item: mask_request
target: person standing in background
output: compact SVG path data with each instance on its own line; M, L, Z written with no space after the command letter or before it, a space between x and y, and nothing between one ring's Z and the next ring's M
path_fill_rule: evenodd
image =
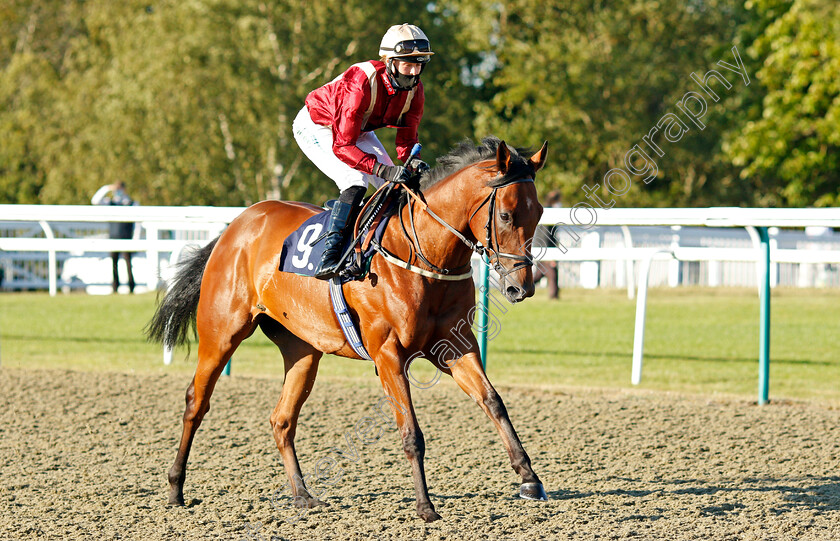
M92 204L97 205L128 206L139 205L126 193L126 186L124 182L120 181L115 183L103 186L95 193L91 200ZM109 226L109 239L132 239L134 230L134 223L126 222L111 222ZM113 274L112 291L116 294L120 284L118 266L120 252L111 252ZM126 264L128 283L130 293L134 293L135 285L131 263L131 252L121 252Z

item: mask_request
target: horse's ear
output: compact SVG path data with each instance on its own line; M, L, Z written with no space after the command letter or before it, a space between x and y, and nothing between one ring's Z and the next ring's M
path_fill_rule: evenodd
M497 165L500 172L503 175L507 173L509 169L511 158L511 154L505 142L501 141L498 146L497 151Z
M545 141L540 150L531 157L530 161L534 168L535 172L539 171L544 165L546 160L547 152L547 141Z

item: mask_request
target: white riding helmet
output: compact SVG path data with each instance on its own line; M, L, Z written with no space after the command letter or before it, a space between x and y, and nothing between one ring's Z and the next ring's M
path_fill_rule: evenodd
M379 55L388 59L395 58L406 58L406 61L418 63L425 63L430 60L430 56L434 54L431 50L428 38L424 32L417 26L406 23L392 26L387 31L383 37L380 44ZM406 57L417 57L410 60Z
M379 56L385 58L389 78L392 85L402 90L410 90L416 86L419 81L419 74L414 76L400 74L393 64L393 59L397 58L402 61L421 64L421 71L430 60L430 56L434 54L431 50L428 38L420 28L405 22L404 24L391 26L384 35L380 43Z

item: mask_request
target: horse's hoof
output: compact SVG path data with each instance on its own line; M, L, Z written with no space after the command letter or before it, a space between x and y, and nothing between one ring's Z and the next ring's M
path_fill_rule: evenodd
M310 497L298 496L294 498L293 502L296 507L301 508L310 509L321 506L326 506L330 505L316 498Z
M183 492L176 487L173 487L170 493L167 506L184 506L185 504Z
M541 483L525 483L521 485L519 496L524 499L537 500L547 500L548 498L546 493Z
M434 509L429 507L429 508L418 509L417 513L425 522L429 523L433 522L442 518L439 514L434 511Z

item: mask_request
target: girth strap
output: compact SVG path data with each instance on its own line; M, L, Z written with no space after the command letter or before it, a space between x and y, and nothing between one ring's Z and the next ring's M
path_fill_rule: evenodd
M364 346L350 314L343 293L340 277L335 277L329 280L329 287L333 308L338 318L342 330L348 342L356 353L365 360L373 360Z

